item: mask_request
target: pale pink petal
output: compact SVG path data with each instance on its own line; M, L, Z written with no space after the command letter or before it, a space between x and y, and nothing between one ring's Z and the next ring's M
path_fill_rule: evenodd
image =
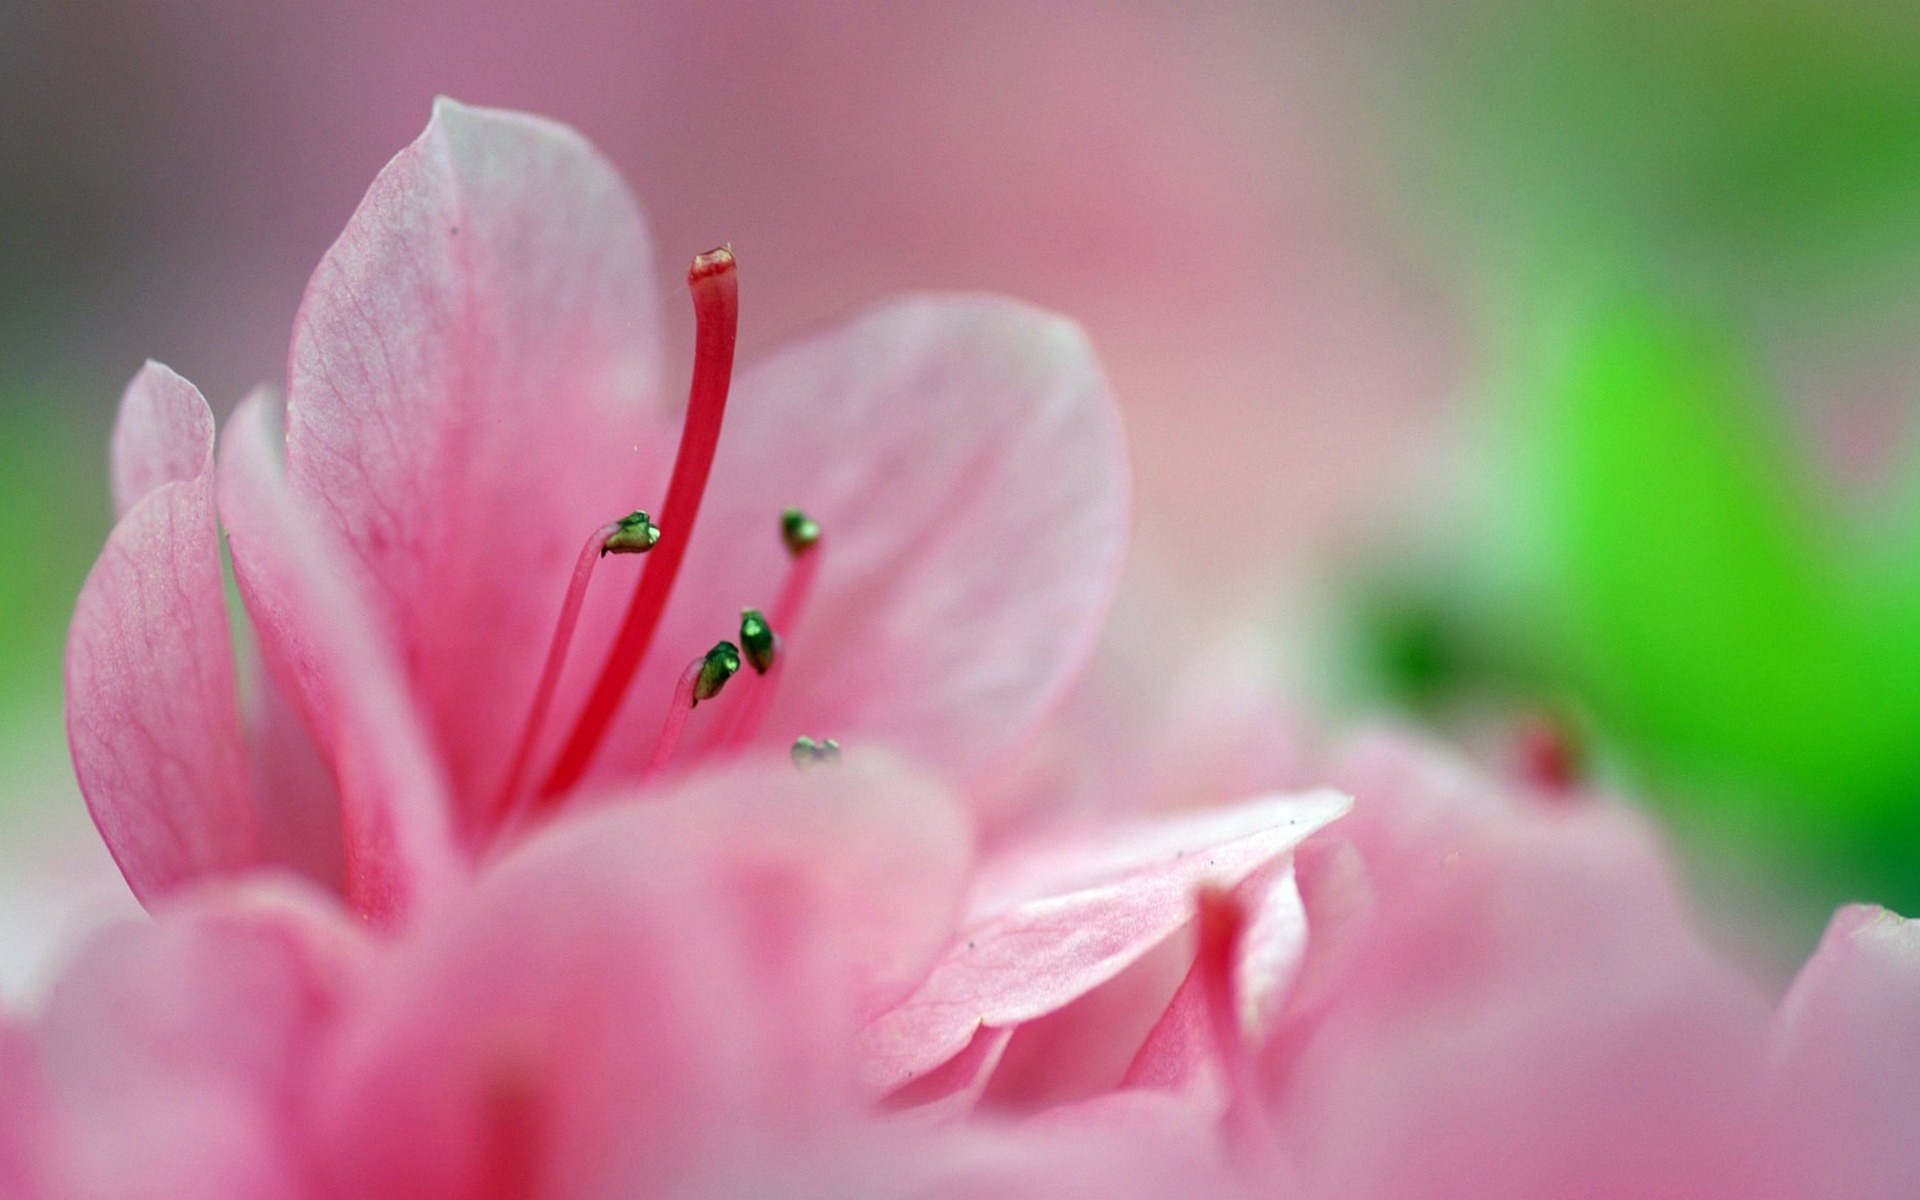
M1372 797L1361 792L1352 828L1383 865L1376 898L1367 902L1333 869L1304 881L1310 927L1318 937L1317 899L1332 897L1349 942L1335 956L1332 980L1310 960L1298 987L1316 1011L1282 1030L1268 1053L1281 1138L1310 1184L1297 1194L1328 1200L1533 1200L1548 1196L1654 1196L1717 1200L1774 1196L1782 1183L1778 1150L1760 1137L1758 1094L1764 1006L1749 983L1720 961L1696 934L1645 829L1624 814L1599 808L1537 813L1493 804L1486 784L1479 802L1382 796L1381 809L1362 819ZM1395 808L1420 817L1392 839L1377 836Z
M177 911L165 911L155 923L123 926L100 935L55 987L39 1024L38 1063L63 1146L59 1170L69 1195L302 1197L303 1152L292 1118L326 1032L337 1018L364 949L346 913L323 897L274 885L229 895L200 895Z
M575 552L589 532L631 509L656 505L672 440L665 409L655 409L659 281L638 207L612 168L577 133L536 117L468 107L441 99L424 134L384 169L313 277L295 325L287 418L287 464L293 489L320 508L324 525L349 548L375 589L373 609L394 632L398 652L465 812L490 802L527 706Z
M884 1098L887 1109L911 1110L917 1118L937 1121L963 1117L973 1110L994 1078L1015 1031L1005 1028L979 1028L963 1050L935 1068L911 1079Z
M1920 924L1871 906L1853 906L1836 913L1821 944L1783 1000L1772 1032L1781 1134L1806 1150L1819 1195L1861 1200L1903 1200L1920 1194L1920 1149L1913 1134L1920 1121Z
M1177 992L1128 1067L1123 1085L1201 1097L1209 1105L1222 1110L1228 1097L1215 1031L1211 1027L1209 988L1228 980L1236 995L1242 1032L1248 1047L1257 1047L1277 1019L1306 958L1308 924L1292 862L1277 871L1254 876L1235 890L1249 908L1245 934L1228 948L1234 953L1229 963L1211 960L1204 944Z
M1117 578L1126 537L1128 495L1122 436L1105 381L1084 335L1067 321L1007 301L968 297L926 297L901 301L786 349L745 371L734 390L708 496L675 599L629 712L634 734L608 765L638 763L663 719L676 671L735 626L742 606L770 607L789 563L778 533L781 509L797 505L825 527L819 577L761 738L781 750L797 735L832 736L849 745L887 742L967 778L1002 760L1053 704L1090 649ZM742 291L751 288L751 257L742 257Z
M287 486L275 457L269 400L257 394L235 411L224 440L220 469L220 503L231 544L235 573L269 670L297 703L331 764L340 789L346 892L351 905L370 918L389 919L456 868L444 783L390 654L384 623L366 611L351 564Z
M1080 844L1072 853L1024 855L1018 870L986 874L993 905L972 904L969 921L925 981L906 1001L874 1020L868 1031L867 1078L878 1088L889 1088L946 1060L965 1046L979 1028L1012 1025L1055 1011L1115 977L1192 920L1195 896L1203 886L1231 888L1343 814L1352 802L1333 792L1252 801L1229 813L1173 818L1118 830L1109 844Z
M820 928L831 932L831 958L849 972L862 1014L883 1011L911 993L946 948L959 921L972 858L970 831L954 795L919 770L883 751L866 748L835 769L796 772L790 762L752 762L702 771L661 797L650 796L634 819L647 841L709 864L717 883L749 896L763 873L760 864L808 863L807 892L821 909L813 915Z
M122 517L142 499L166 484L191 481L206 475L210 469L215 435L214 417L197 388L165 365L149 360L124 392L111 440L110 453L112 485L116 514Z
M1056 1119L1021 1123L981 1120L938 1125L872 1125L817 1144L808 1154L765 1164L748 1155L707 1194L719 1196L858 1197L875 1200L1230 1200L1251 1195L1221 1156L1211 1128L1155 1097L1125 1097Z
M82 590L69 634L66 660L67 728L78 780L96 824L135 893L146 902L200 876L237 871L261 862L266 853L241 732L214 499L212 418L199 392L164 367L149 364L129 387L114 440L116 490L128 505Z
M1010 1043L982 1095L982 1109L1005 1114L1032 1114L1083 1101L1121 1087L1131 1062L1175 996L1195 957L1196 941L1192 924L1160 942L1115 976L1052 1011L1015 1025Z
M860 1110L849 1062L857 987L850 976L875 966L898 971L900 953L931 940L923 929L901 938L884 926L948 923L957 899L953 846L939 844L962 827L954 807L921 783L852 765L842 771L744 770L712 782L698 780L659 803L569 814L492 865L466 900L434 909L384 966L326 1075L317 1082L316 1143L337 1194L357 1197L505 1195L578 1196L725 1194L677 1184L753 1159L784 1161Z
M262 801L265 836L272 861L300 873L330 891L341 893L345 888L340 792L331 767L301 716L297 704L268 669L250 628L241 668L255 789Z

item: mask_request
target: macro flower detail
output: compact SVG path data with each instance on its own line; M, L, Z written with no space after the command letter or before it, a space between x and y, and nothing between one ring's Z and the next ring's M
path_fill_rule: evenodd
M128 395L117 437L116 491L133 502L84 592L70 639L71 742L89 807L137 892L149 900L194 879L271 863L302 869L375 918L401 913L434 880L486 851L512 816L756 746L784 753L799 735L898 748L964 782L994 767L1053 701L1090 648L1122 558L1126 509L1124 451L1104 383L1082 335L1062 320L986 296L919 296L890 304L732 373L738 305L732 254L701 256L690 276L699 323L692 398L682 422L662 397L653 255L637 207L611 168L573 132L536 118L439 102L428 130L384 170L310 282L294 331L284 420L266 393L243 403L222 433L216 489L206 403L168 371L151 367ZM744 608L759 606L777 649L696 713L676 712L676 680ZM262 672L235 691L219 587L214 492ZM664 730L684 720L671 762L655 762ZM524 779L509 779L524 741Z
M1563 729L1536 730L1519 778L1487 778L1418 741L1382 737L1322 760L1275 689L1264 643L1145 620L1068 693L1107 614L1128 519L1124 442L1087 340L1063 320L989 296L910 296L734 369L747 276L730 245L694 256L685 277L695 330L685 408L664 399L652 250L637 206L611 168L575 133L539 118L439 102L426 132L384 169L311 280L294 329L286 395L250 394L220 428L194 385L152 362L127 387L111 451L117 522L78 601L67 650L68 736L89 812L148 916L96 937L31 1016L0 1015L0 1195L28 1200L121 1195L496 1199L770 1195L1517 1200L1599 1195L1724 1200L1905 1200L1920 1183L1911 1125L1920 1117L1920 926L1869 906L1845 908L1779 1003L1702 933L1651 826L1603 795Z

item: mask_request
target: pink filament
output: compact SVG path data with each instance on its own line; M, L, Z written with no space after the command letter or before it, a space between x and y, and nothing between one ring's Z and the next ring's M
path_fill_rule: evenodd
M764 676L752 681L746 698L721 740L724 753L731 755L743 751L757 735L777 693L779 680L788 656L788 641L797 631L810 598L825 543L823 535L803 552L793 558L768 622L776 635L773 661Z
M649 555L613 647L558 758L534 799L535 809L546 809L580 780L598 750L648 652L689 544L718 444L731 379L738 323L738 291L735 262L730 250L722 249L696 257L688 275L697 321L696 348L688 412L659 521L660 539Z
M695 688L706 661L706 655L694 659L678 682L663 728L643 777L643 782L650 782L659 776L668 766L679 743L687 721L696 703Z
M557 688L594 568L604 553L606 542L621 528L618 521L597 529L586 541L574 566L543 669L517 747L491 814L496 826L506 821L510 815Z

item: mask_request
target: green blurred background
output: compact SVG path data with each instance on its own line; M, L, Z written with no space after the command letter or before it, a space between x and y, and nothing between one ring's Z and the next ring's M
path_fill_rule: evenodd
M1870 897L1911 912L1920 906L1920 448L1915 436L1920 226L1920 6L1888 3L1479 3L1423 25L1407 94L1433 97L1436 135L1407 159L1437 197L1435 225L1462 232L1479 293L1482 369L1473 382L1475 437L1486 476L1469 520L1417 567L1383 561L1363 597L1356 662L1380 693L1437 720L1491 703L1558 706L1594 740L1612 779L1657 804L1699 859L1743 872L1811 917L1840 899Z
M1702 870L1808 929L1834 900L1867 897L1920 913L1920 340L1920 5L1847 0L1533 2L871 5L847 2L507 6L368 2L283 10L225 0L142 7L17 0L0 18L0 509L0 793L17 867L46 813L83 832L58 730L60 644L72 599L107 527L103 447L118 389L149 353L196 378L222 409L254 381L275 379L301 282L381 162L416 133L432 94L537 109L577 124L625 169L646 201L668 260L729 238L753 255L748 349L904 286L983 287L1020 294L1083 319L1108 357L1137 448L1141 557L1185 587L1195 622L1286 610L1313 674L1281 680L1338 720L1392 709L1484 747L1546 710L1581 740L1600 780L1652 804Z

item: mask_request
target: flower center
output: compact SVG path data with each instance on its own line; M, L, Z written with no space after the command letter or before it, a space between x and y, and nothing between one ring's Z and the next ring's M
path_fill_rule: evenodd
M642 511L593 530L576 559L545 663L520 738L491 815L496 829L519 817L547 812L577 785L590 766L646 660L687 552L715 457L730 389L738 324L737 265L729 247L696 256L687 274L698 325L690 399L658 526ZM743 613L739 647L723 640L684 671L645 777L653 778L669 764L691 709L716 695L745 659L755 676L748 700L733 707L715 745L734 754L752 741L769 709L785 657L785 638L800 624L817 572L823 535L818 523L791 507L780 515L780 534L789 552L790 567L769 617L750 609ZM607 553L643 553L648 556L611 649L553 764L529 797L521 794L561 677L594 566Z

